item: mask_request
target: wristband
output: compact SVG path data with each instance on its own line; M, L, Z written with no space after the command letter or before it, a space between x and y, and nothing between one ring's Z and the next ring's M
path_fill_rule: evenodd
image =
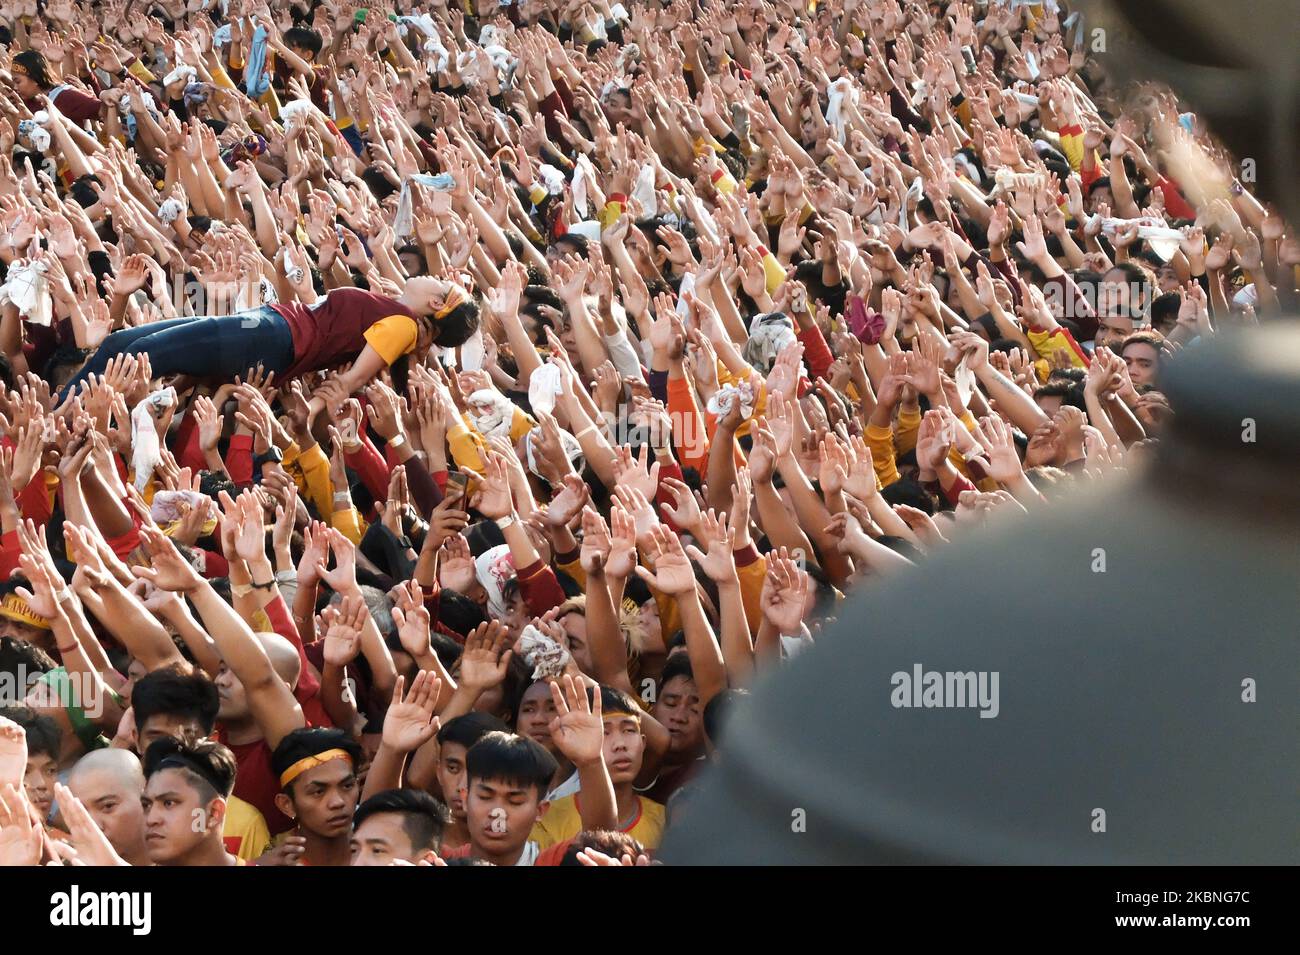
M253 587L249 584L238 584L240 585L231 584L231 591L233 596L242 598L247 596L252 593Z
M274 576L270 581L261 584L250 581L249 588L255 590L270 590L275 586L276 582Z
M74 646L67 648L60 646L56 644L56 648L62 656L75 651L75 650L79 649L79 644L74 644Z
M388 441L388 446L395 450L399 449L407 443L406 437L400 433Z
M506 529L516 523L516 520L513 514L511 514L496 520L497 526L502 530Z

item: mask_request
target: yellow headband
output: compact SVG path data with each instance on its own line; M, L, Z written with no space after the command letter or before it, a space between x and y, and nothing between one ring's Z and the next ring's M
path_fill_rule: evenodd
M462 288L458 285L453 284L450 289L446 300L441 308L435 310L435 318L440 319L444 318L448 315L456 308L469 300L469 294Z
M310 769L336 759L346 759L351 763L351 756L343 749L336 748L328 750L316 755L306 757L296 762L283 772L280 777L281 788L286 787L291 781Z
M21 623L43 630L51 630L52 626L49 620L36 614L22 597L17 594L10 592L0 602L0 616Z
M17 74L31 77L30 74L25 66L20 63L12 63L10 69L11 74Z

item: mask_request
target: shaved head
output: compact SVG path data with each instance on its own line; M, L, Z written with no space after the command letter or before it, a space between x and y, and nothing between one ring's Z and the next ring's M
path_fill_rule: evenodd
M84 798L77 790L79 782L87 783L92 775L108 778L129 788L134 787L137 793L144 791L145 781L140 761L136 755L128 750L111 748L92 751L82 756L74 765L70 773L68 784L78 798Z
M93 751L83 756L74 766L69 776L68 787L84 805L120 856L133 865L150 865L144 841L144 819L141 797L145 789L145 779L140 761L134 753L123 749L110 748Z
M291 689L296 688L301 672L301 659L297 650L291 642L284 637L274 632L259 631L254 634L260 642L268 657L274 670Z

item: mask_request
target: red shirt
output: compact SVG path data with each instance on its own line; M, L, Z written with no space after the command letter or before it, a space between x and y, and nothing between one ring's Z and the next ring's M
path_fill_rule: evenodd
M275 796L281 792L278 778L271 765L271 749L264 740L241 744L232 744L225 739L224 729L218 727L218 739L230 748L237 762L237 772L233 794L253 806L262 813L272 837L294 827L294 822L280 811L275 803Z
M388 316L404 315L418 322L416 314L392 298L356 288L334 289L321 301L312 305L297 303L280 303L272 306L289 324L293 340L295 359L293 365L280 377L284 380L312 371L322 370L356 359L366 346L365 331Z

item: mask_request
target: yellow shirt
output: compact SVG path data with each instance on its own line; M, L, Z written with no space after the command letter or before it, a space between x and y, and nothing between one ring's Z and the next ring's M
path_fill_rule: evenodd
M414 351L418 336L418 328L416 322L407 315L395 314L386 317L370 326L364 333L365 341L390 365L402 356Z
M226 850L245 862L257 859L270 847L271 839L267 825L261 813L250 804L233 795L228 801L223 827L223 842Z
M574 838L583 830L578 801L580 792L551 802L546 812L533 828L530 837L542 850ZM637 795L638 809L630 825L619 827L621 831L629 834L649 850L657 849L662 839L666 816L664 805Z

